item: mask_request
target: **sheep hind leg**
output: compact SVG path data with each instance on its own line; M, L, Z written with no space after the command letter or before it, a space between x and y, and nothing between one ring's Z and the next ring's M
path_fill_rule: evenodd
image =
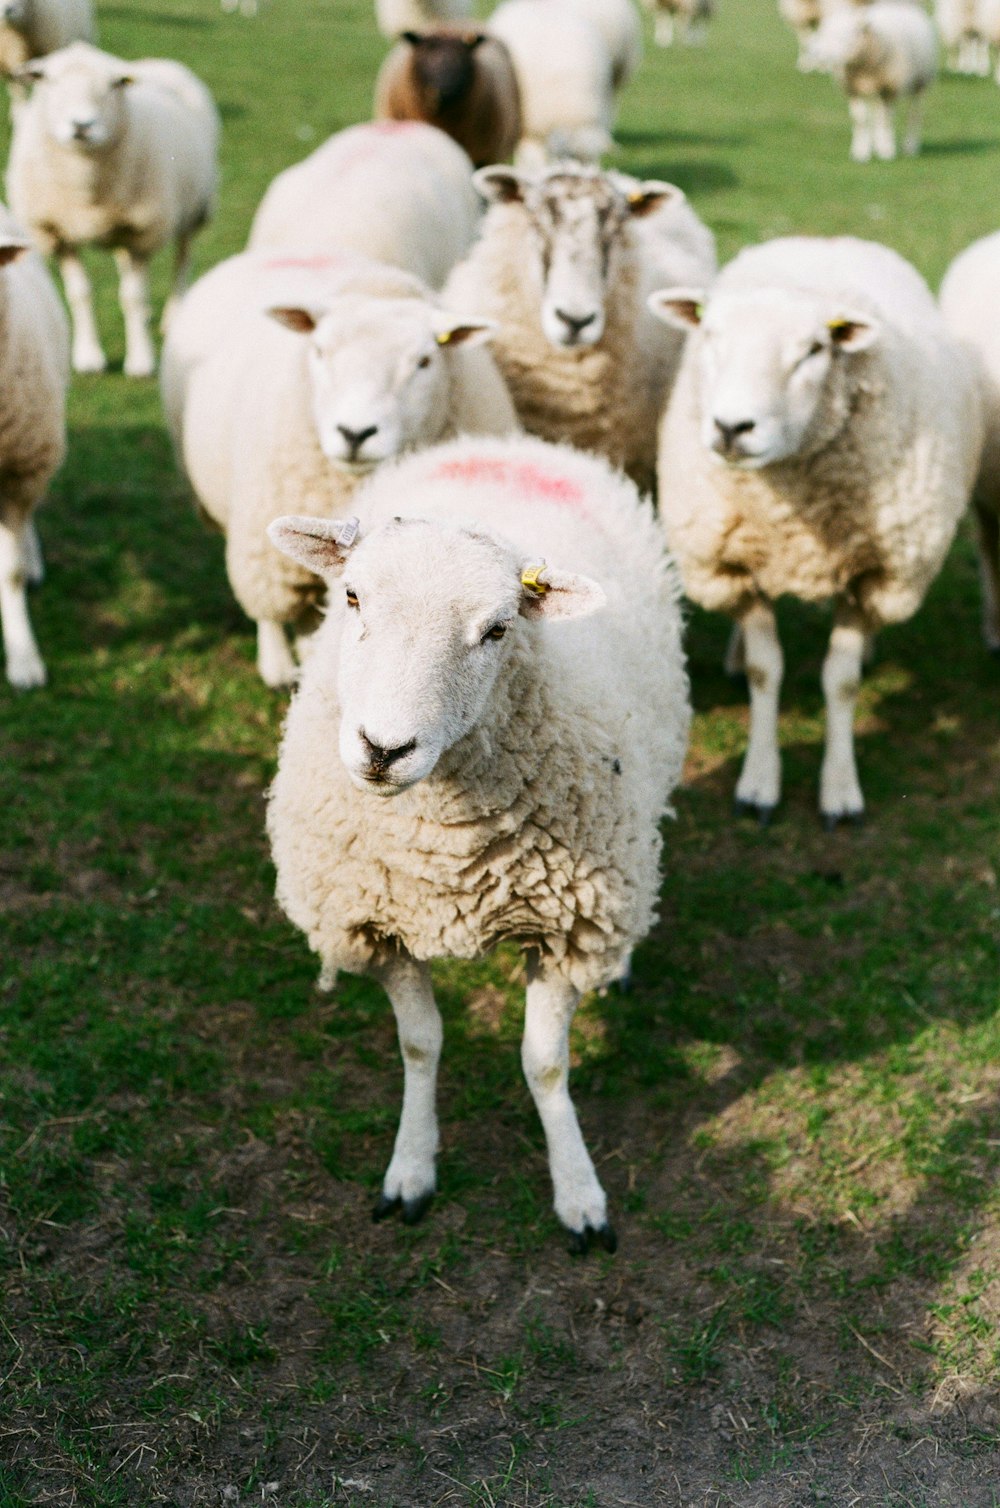
M723 669L725 674L734 679L742 679L746 673L745 647L742 630L739 623L733 623L723 660Z
M294 685L298 678L299 670L283 625L275 620L258 620L256 625L257 631L257 667L261 678L269 688L278 689Z
M155 352L149 328L150 310L148 287L148 267L146 259L136 255L126 248L120 248L114 253L119 273L119 300L124 320L126 354L123 368L125 375L132 377L149 377L155 372Z
M992 654L1000 656L1000 515L976 503L974 511L976 523L982 597L982 631L985 644Z
M672 14L659 8L655 14L654 25L654 41L657 46L664 47L669 47L673 44L675 36L675 23Z
M45 685L47 675L33 632L28 611L25 586L28 549L25 538L29 523L22 519L16 522L0 520L0 626L6 663L7 680L18 689L25 690Z
M564 978L544 976L534 965L527 985L522 1057L523 1071L545 1133L557 1216L570 1235L570 1251L582 1255L595 1240L610 1252L616 1248L616 1237L607 1219L607 1201L583 1138L569 1092L569 1029L580 996Z
M783 657L773 610L769 604L758 602L743 615L739 624L743 636L745 663L750 699L750 721L748 745L735 796L737 810L756 814L762 826L767 824L779 802L781 789L781 772L778 733L779 700L783 669Z
M916 156L920 152L922 136L923 101L922 94L918 92L912 95L908 101L906 126L903 143L903 151L905 156Z
M105 371L107 363L100 341L94 314L91 283L81 260L75 253L63 252L57 258L72 322L72 367L76 373L96 373Z
M883 99L878 99L872 103L874 152L878 160L889 161L896 159L897 151L894 118L894 103Z
M435 1193L438 1132L436 1109L436 1087L443 1032L441 1018L434 999L429 967L402 952L376 971L394 1010L404 1070L403 1103L394 1149L373 1214L375 1221L400 1210L405 1224L416 1224L427 1210Z
M36 525L33 518L29 518L24 527L22 539L25 578L28 584L34 586L41 585L45 577L45 566L42 548Z
M820 780L820 812L826 829L833 830L841 820L859 821L863 815L864 803L857 772L854 742L854 713L861 678L863 657L870 627L856 610L842 603L837 608L828 650L822 669L822 682L826 707L825 747Z

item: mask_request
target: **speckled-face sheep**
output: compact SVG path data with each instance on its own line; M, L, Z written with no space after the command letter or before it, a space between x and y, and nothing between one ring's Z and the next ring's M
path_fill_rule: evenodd
M299 248L307 246L354 253L407 270L432 287L441 287L454 263L466 254L478 228L482 205L472 185L472 164L466 153L440 129L416 121L386 122L355 126L339 132L301 162L279 174L269 186L254 217L248 243L251 248Z
M226 567L236 598L257 625L259 671L268 685L288 684L298 672L283 627L300 628L322 596L322 582L273 549L264 532L275 516L304 506L331 517L348 507L357 482L375 467L405 452L460 433L505 434L518 429L512 402L486 348L490 324L446 313L416 279L397 269L368 264L358 268L324 267L322 257L291 258L251 252L221 264L191 289L172 324L164 351L164 400L178 453L202 508L226 533Z
M523 133L514 161L525 167L540 167L553 158L566 157L595 162L612 147L611 129L614 116L613 61L598 26L568 0L503 0L489 20L487 30L504 41L512 58L520 87Z
M510 159L522 135L519 87L509 53L500 39L475 30L458 31L441 28L426 32L407 31L386 58L376 79L374 113L377 120L421 120L444 131L462 147L474 165L480 166Z
M113 250L118 265L126 341L125 374L144 377L155 370L155 355L149 329L148 262L154 253L171 242L176 247L175 297L187 283L192 236L211 216L215 194L218 117L210 93L190 70L171 60L150 59L127 63L84 43L75 43L31 64L19 76L34 81L31 97L16 113L7 177L11 208L30 231L39 249L57 258L73 322L72 366L79 372L103 371L106 363L94 319L90 282L79 256L79 248L93 244Z
M654 17L654 41L661 47L670 47L678 34L685 43L693 46L704 42L708 23L715 11L715 0L644 0Z
M655 479L656 427L680 358L682 338L649 314L647 294L667 282L709 281L715 272L715 243L680 191L669 184L640 180L563 163L534 176L501 168L484 169L475 180L491 203L480 238L468 259L454 270L444 293L449 306L466 314L476 310L498 323L492 347L526 430L604 454L648 491Z
M907 156L919 153L924 92L935 79L937 71L937 42L934 26L924 11L910 0L876 0L871 6L839 8L826 18L810 44L816 66L830 72L847 96L853 128L850 155L854 161L865 162L874 157L891 161L897 154L894 112L899 102L904 100L907 116L902 149Z
M582 1137L568 1089L568 1032L580 994L614 980L652 922L657 901L661 821L681 772L689 721L675 578L650 511L628 481L591 456L525 438L504 442L456 441L390 467L356 496L362 530L301 518L280 519L270 530L277 545L329 583L330 605L288 716L267 816L281 904L318 953L327 982L340 970L375 976L387 990L397 1021L406 1081L399 1132L374 1214L419 1219L435 1190L435 1086L442 1034L428 967L432 958L479 958L504 939L518 941L529 955L522 1065L546 1134L556 1213L579 1251L594 1237L613 1250L606 1200Z
M31 251L29 239L4 208L0 207L0 620L8 681L16 688L27 689L45 684L46 672L30 622L25 583L41 581L44 566L32 516L66 451L65 397L69 379L69 329L60 299L42 261Z
M90 0L0 0L0 73L11 76L32 59L51 53L76 40L93 41L95 33L93 10Z
M696 290L666 290L652 299L662 316L694 330L660 431L660 513L690 597L705 608L730 613L742 631L742 653L750 688L750 742L736 792L737 803L767 819L779 801L778 705L783 663L772 604L781 595L834 604L834 627L822 674L827 720L819 806L826 823L860 816L863 805L853 746L853 716L866 640L883 624L905 621L916 611L944 558L970 494L983 442L979 390L974 360L947 331L924 282L910 264L882 245L857 240L791 237L746 250L722 270L708 297ZM733 644L729 664L736 669L740 645Z
M375 7L377 25L380 32L388 38L395 38L407 30L419 30L445 22L460 21L472 15L474 7L473 0L376 0Z
M981 365L985 418L985 443L973 495L974 517L977 529L982 589L982 630L985 643L992 653L1000 655L1000 232L975 241L950 266L940 289L940 306L945 323L955 336L968 343L975 350Z

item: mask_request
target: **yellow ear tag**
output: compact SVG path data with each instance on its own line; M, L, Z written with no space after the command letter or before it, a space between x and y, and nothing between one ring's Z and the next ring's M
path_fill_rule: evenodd
M851 327L852 322L844 319L833 319L827 322L827 328L835 338L848 332Z
M703 303L697 303L694 308L694 312L697 320L700 322L704 315L705 307Z
M540 580L540 576L545 567L544 559L539 565L526 568L523 572L521 578L522 587L538 596L542 596L550 589L548 583Z
M641 204L644 200L646 196L640 191L632 191L627 196L627 202L633 206Z
M436 343L440 346L446 346L451 343L454 333L449 331L436 335Z

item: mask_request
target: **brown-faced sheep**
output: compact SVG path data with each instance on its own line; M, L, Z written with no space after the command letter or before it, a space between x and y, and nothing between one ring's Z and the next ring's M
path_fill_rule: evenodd
M375 119L380 120L419 120L442 129L463 147L477 167L511 158L522 131L520 92L510 55L504 43L479 31L442 27L422 32L407 31L386 58L375 83Z

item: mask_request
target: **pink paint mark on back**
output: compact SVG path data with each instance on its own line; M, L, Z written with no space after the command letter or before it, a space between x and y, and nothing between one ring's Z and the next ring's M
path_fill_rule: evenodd
M377 156L385 140L436 130L422 122L412 121L384 121L367 123L351 128L340 137L334 139L331 153L332 165L342 172L351 172Z
M348 264L351 259L336 253L310 256L287 256L267 259L262 264L263 270L303 269L310 270L319 270L342 267Z
M487 482L503 486L519 495L541 499L582 513L586 512L584 489L565 475L532 462L509 461L494 457L472 456L441 463L430 475L430 480L447 480L468 483Z

